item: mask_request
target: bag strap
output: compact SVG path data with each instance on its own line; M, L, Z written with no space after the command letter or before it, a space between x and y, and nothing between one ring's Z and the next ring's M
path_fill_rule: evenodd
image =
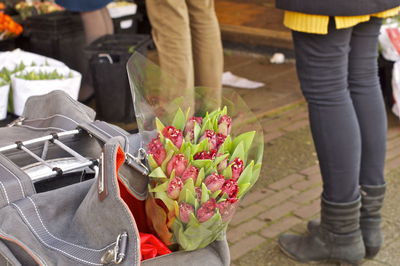
M0 208L8 205L18 200L34 194L35 190L29 176L6 157L0 153L0 202Z

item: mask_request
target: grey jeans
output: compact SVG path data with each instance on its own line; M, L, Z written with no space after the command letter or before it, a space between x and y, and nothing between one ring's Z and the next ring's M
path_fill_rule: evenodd
M311 34L293 31L297 71L303 94L308 102L310 125L319 160L323 181L323 195L325 199L334 202L348 202L359 198L359 185L377 185L384 184L384 164L386 148L387 119L378 77L377 57L378 49L378 37L382 20L378 18L371 18L371 20L346 29L336 29L334 19L330 20L328 34L324 35Z

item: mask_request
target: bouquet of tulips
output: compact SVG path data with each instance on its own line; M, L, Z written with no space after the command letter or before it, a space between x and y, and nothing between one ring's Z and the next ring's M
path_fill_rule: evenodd
M203 117L189 117L189 110L186 114L179 108L171 125L166 126L156 117L156 124L158 135L147 145L148 162L151 169L149 188L151 194L146 205L146 210L154 231L167 246L176 243L184 250L193 250L205 247L223 235L228 224L231 219L240 200L256 181L260 173L261 165L260 161L249 160L248 154L256 132L251 131L235 136L231 136L232 122L226 107L207 114Z

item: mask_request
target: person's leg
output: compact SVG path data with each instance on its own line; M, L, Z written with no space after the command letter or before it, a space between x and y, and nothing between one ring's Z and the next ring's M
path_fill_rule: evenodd
M349 57L349 88L360 126L362 145L360 177L359 176L362 193L362 202L360 224L368 258L372 258L378 253L383 241L383 237L380 229L381 217L380 211L382 207L385 191L384 168L386 145L387 122L385 106L379 82L377 61L378 53L378 37L382 20L378 18L371 18L369 22L361 23L354 27L351 42L351 51Z
M204 0L200 1L196 0L186 0L188 6L190 21L191 35L192 39L195 86L210 88L204 93L203 98L211 101L215 101L216 105L219 106L221 97L222 87L223 59L223 54L220 29L215 11L214 0Z
M185 100L185 106L194 106L194 96L193 92L194 84L194 76L191 39L188 10L184 0L146 0L146 5L147 11L152 28L152 36L158 51L159 63L162 71L159 95L161 101L171 101L178 96L184 96ZM172 87L170 88L165 84L171 84Z
M100 37L104 35L111 34L113 33L112 20L109 15L108 11L105 7L100 9L92 11L84 12L81 13L81 16L84 28L86 40L86 44L89 44Z
M280 236L279 241L280 248L289 256L297 260L304 262L327 260L336 260L342 262L357 263L361 261L365 254L359 223L360 211L359 176L361 149L360 131L356 115L348 89L348 59L352 29L337 30L331 19L327 35L321 35L293 32L293 39L295 48L296 64L302 91L308 103L311 130L319 159L323 182L323 193L321 199L321 223L308 235L300 236L287 234Z
M387 121L385 107L378 76L378 67L377 63L378 51L378 37L382 20L377 18L371 18L370 21L356 25L353 30L351 41L351 51L349 55L349 88L354 107L357 115L361 133L362 147L360 177L360 185L382 185L385 183L384 178L384 166L386 147L386 141Z
M340 203L354 201L359 197L358 182L361 153L360 131L356 115L348 89L347 77L348 67L348 56L350 49L350 41L352 29L336 30L334 23L331 21L328 35L321 35L293 32L293 38L295 49L297 71L302 91L308 103L310 124L314 141L318 156L323 180L323 197L328 201Z

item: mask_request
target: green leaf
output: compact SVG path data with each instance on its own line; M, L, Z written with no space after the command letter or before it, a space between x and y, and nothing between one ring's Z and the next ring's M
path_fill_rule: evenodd
M215 224L222 224L222 220L221 216L218 211L210 218L210 219L200 224L202 225L206 228L209 228Z
M178 111L177 111L173 120L172 125L173 126L176 128L181 130L182 131L183 131L186 123L186 119L185 115L181 109L182 108L178 108Z
M156 192L154 197L159 199L163 201L163 202L170 211L174 210L174 200L173 200L170 198L168 196L166 192Z
M224 106L224 107L221 112L221 116L226 115L228 114L228 110L227 106Z
M166 138L165 141L165 148L167 152L171 150L172 150L176 153L180 152L179 151L178 147L176 147L170 139Z
M200 136L201 130L201 129L200 125L196 122L194 124L194 138L193 143L197 143L198 140Z
M216 166L230 155L228 154L223 154L223 155L218 157L215 159L213 164Z
M253 185L257 180L260 174L262 165L261 163L257 163L253 168L253 172L251 182L249 182Z
M235 148L242 142L244 146L244 153L246 158L247 156L245 155L247 155L253 141L256 131L251 131L242 134L234 138L233 143L233 147L235 147Z
M161 133L162 131L165 127L161 121L156 117L155 120L157 131L161 134L159 135L163 135Z
M239 143L232 154L230 158L230 162L231 161L238 157L243 160L245 159L244 152L244 146L243 141Z
M222 175L226 178L224 179L228 179L232 178L232 172L231 165L228 166L228 167L223 170Z
M167 178L167 177L161 168L162 167L158 167L152 171L149 175L150 177L157 178Z
M165 174L166 172L166 170L168 162L170 161L174 154L174 151L172 150L168 151L167 150L167 155L161 166L162 169Z
M197 226L201 225L200 224L194 213L191 213L189 217L189 223L188 221L187 227Z
M211 119L203 119L202 127L201 130L200 135L203 135L206 130L213 130L213 126L210 120Z
M204 169L205 168L201 168L199 171L196 181L195 187L196 185L196 187L200 187L205 176Z
M239 189L238 198L240 199L249 189L251 184L249 183L244 183L240 185L239 184Z
M179 205L177 201L175 201L173 202L175 210L175 215L176 217L180 217L179 214Z
M157 162L153 159L155 158L150 154L147 155L147 160L149 165L151 169L152 170L156 169L158 166Z
M163 192L167 191L168 185L169 182L167 181L163 183L164 184L159 185L154 188L150 189L150 192Z
M254 161L251 161L249 165L245 168L238 179L238 185L245 183L250 183L253 175L253 171Z
M215 199L221 194L221 190L219 190L215 191L214 193L212 193L210 197Z
M189 107L188 106L185 116L185 117L186 122L189 118L191 108Z
M202 182L202 186L201 189L202 187L201 203L202 204L203 204L209 200L209 191L205 184L203 183Z
M191 194L195 194L194 183L193 179L192 178L188 178L190 179L186 180L185 185L184 183L183 189L187 189Z
M192 161L192 165L193 165L198 168L205 168L210 167L213 163L213 161L208 159L206 160L196 160Z
M220 149L219 147L218 153L224 154L226 153L230 153L230 152L232 148L232 141L231 136L227 136L227 137L224 142L225 143L221 144Z

